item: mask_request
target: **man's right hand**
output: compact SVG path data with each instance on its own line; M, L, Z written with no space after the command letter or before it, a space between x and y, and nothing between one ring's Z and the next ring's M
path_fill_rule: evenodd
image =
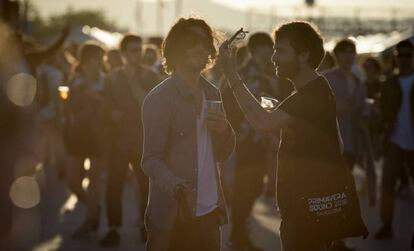
M223 71L227 78L231 78L235 76L237 76L237 59L236 55L237 51L237 47L229 47L229 41L227 40L222 43L222 44L219 49L219 54L221 62L221 66L223 67Z
M181 220L185 221L191 219L192 215L192 204L195 198L192 196L196 196L193 190L194 190L190 183L191 182L183 182L185 183L181 183L176 186L176 197L178 208L178 213Z
M190 183L191 182L186 181L186 182L181 183L176 186L175 190L175 194L176 198L178 198L183 195L185 195L191 192L193 188L192 187Z

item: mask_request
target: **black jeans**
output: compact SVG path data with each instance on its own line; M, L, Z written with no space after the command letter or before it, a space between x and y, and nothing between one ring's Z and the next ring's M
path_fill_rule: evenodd
M139 164L140 162L138 151L136 154L137 157L133 158L128 154L122 152L115 149L109 155L108 175L107 182L106 201L108 225L111 227L120 227L122 224L122 202L125 179L128 172L129 164L131 164L139 185L140 197L140 210L142 223L144 220L144 215L148 197L149 183L149 179L143 172Z
M392 225L394 208L394 195L396 187L397 182L400 178L401 171L404 167L408 167L410 169L410 173L413 174L414 168L414 151L410 151L401 149L398 145L391 143L386 154L383 167L383 171L381 189L381 201L380 208L381 218L383 225L389 227Z
M183 222L178 219L173 230L160 230L153 226L149 225L148 234L148 238L146 250L151 251L219 251L221 242L220 233L220 225L219 210L216 210L206 215L200 216L188 221Z

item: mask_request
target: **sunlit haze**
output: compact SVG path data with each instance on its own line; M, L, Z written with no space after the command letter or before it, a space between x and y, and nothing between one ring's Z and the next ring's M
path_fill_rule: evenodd
M414 1L408 0L391 1L387 0L367 0L363 1L355 0L342 1L338 0L315 0L315 10L309 10L306 6L304 0L286 0L282 1L264 0L180 0L176 1L170 0L159 1L153 0L92 0L88 1L78 0L62 0L58 1L42 0L32 0L31 2L37 6L42 16L46 16L63 12L70 6L76 9L90 8L104 10L110 19L126 29L147 35L166 32L176 17L176 13L183 15L195 14L204 17L217 27L223 29L233 29L240 26L246 26L250 13L259 13L268 15L273 17L284 16L299 18L306 15L327 16L357 16L362 19L366 17L390 18L398 12L398 17L411 16L414 11ZM271 29L269 22L252 18L252 26L256 29L267 30ZM162 18L157 17L162 13Z

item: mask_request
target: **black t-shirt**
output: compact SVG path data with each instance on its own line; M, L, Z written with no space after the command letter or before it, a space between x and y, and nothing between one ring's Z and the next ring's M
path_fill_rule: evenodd
M308 158L323 161L327 161L336 160L334 154L338 154L338 135L336 123L336 105L334 95L326 79L321 76L301 88L295 93L290 96L277 107L285 112L294 119L292 123L282 129L282 140L280 154L279 158Z
M295 191L301 186L305 186L307 177L302 177L304 172L304 168L311 168L316 171L318 163L334 163L341 160L341 156L338 138L335 97L327 81L324 77L320 76L298 90L282 102L278 108L282 110L293 118L292 122L288 125L282 128L281 141L279 153L279 159L277 187L278 200L281 212L291 196L295 196Z

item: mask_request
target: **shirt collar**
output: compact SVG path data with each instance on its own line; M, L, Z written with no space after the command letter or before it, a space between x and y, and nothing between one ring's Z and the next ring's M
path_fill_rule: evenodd
M178 89L181 95L185 98L193 97L192 96L192 94L188 86L185 84L183 79L177 74L173 73L171 76L171 78ZM215 99L215 95L212 91L211 84L204 77L200 75L200 82L202 86L204 93L206 99Z

